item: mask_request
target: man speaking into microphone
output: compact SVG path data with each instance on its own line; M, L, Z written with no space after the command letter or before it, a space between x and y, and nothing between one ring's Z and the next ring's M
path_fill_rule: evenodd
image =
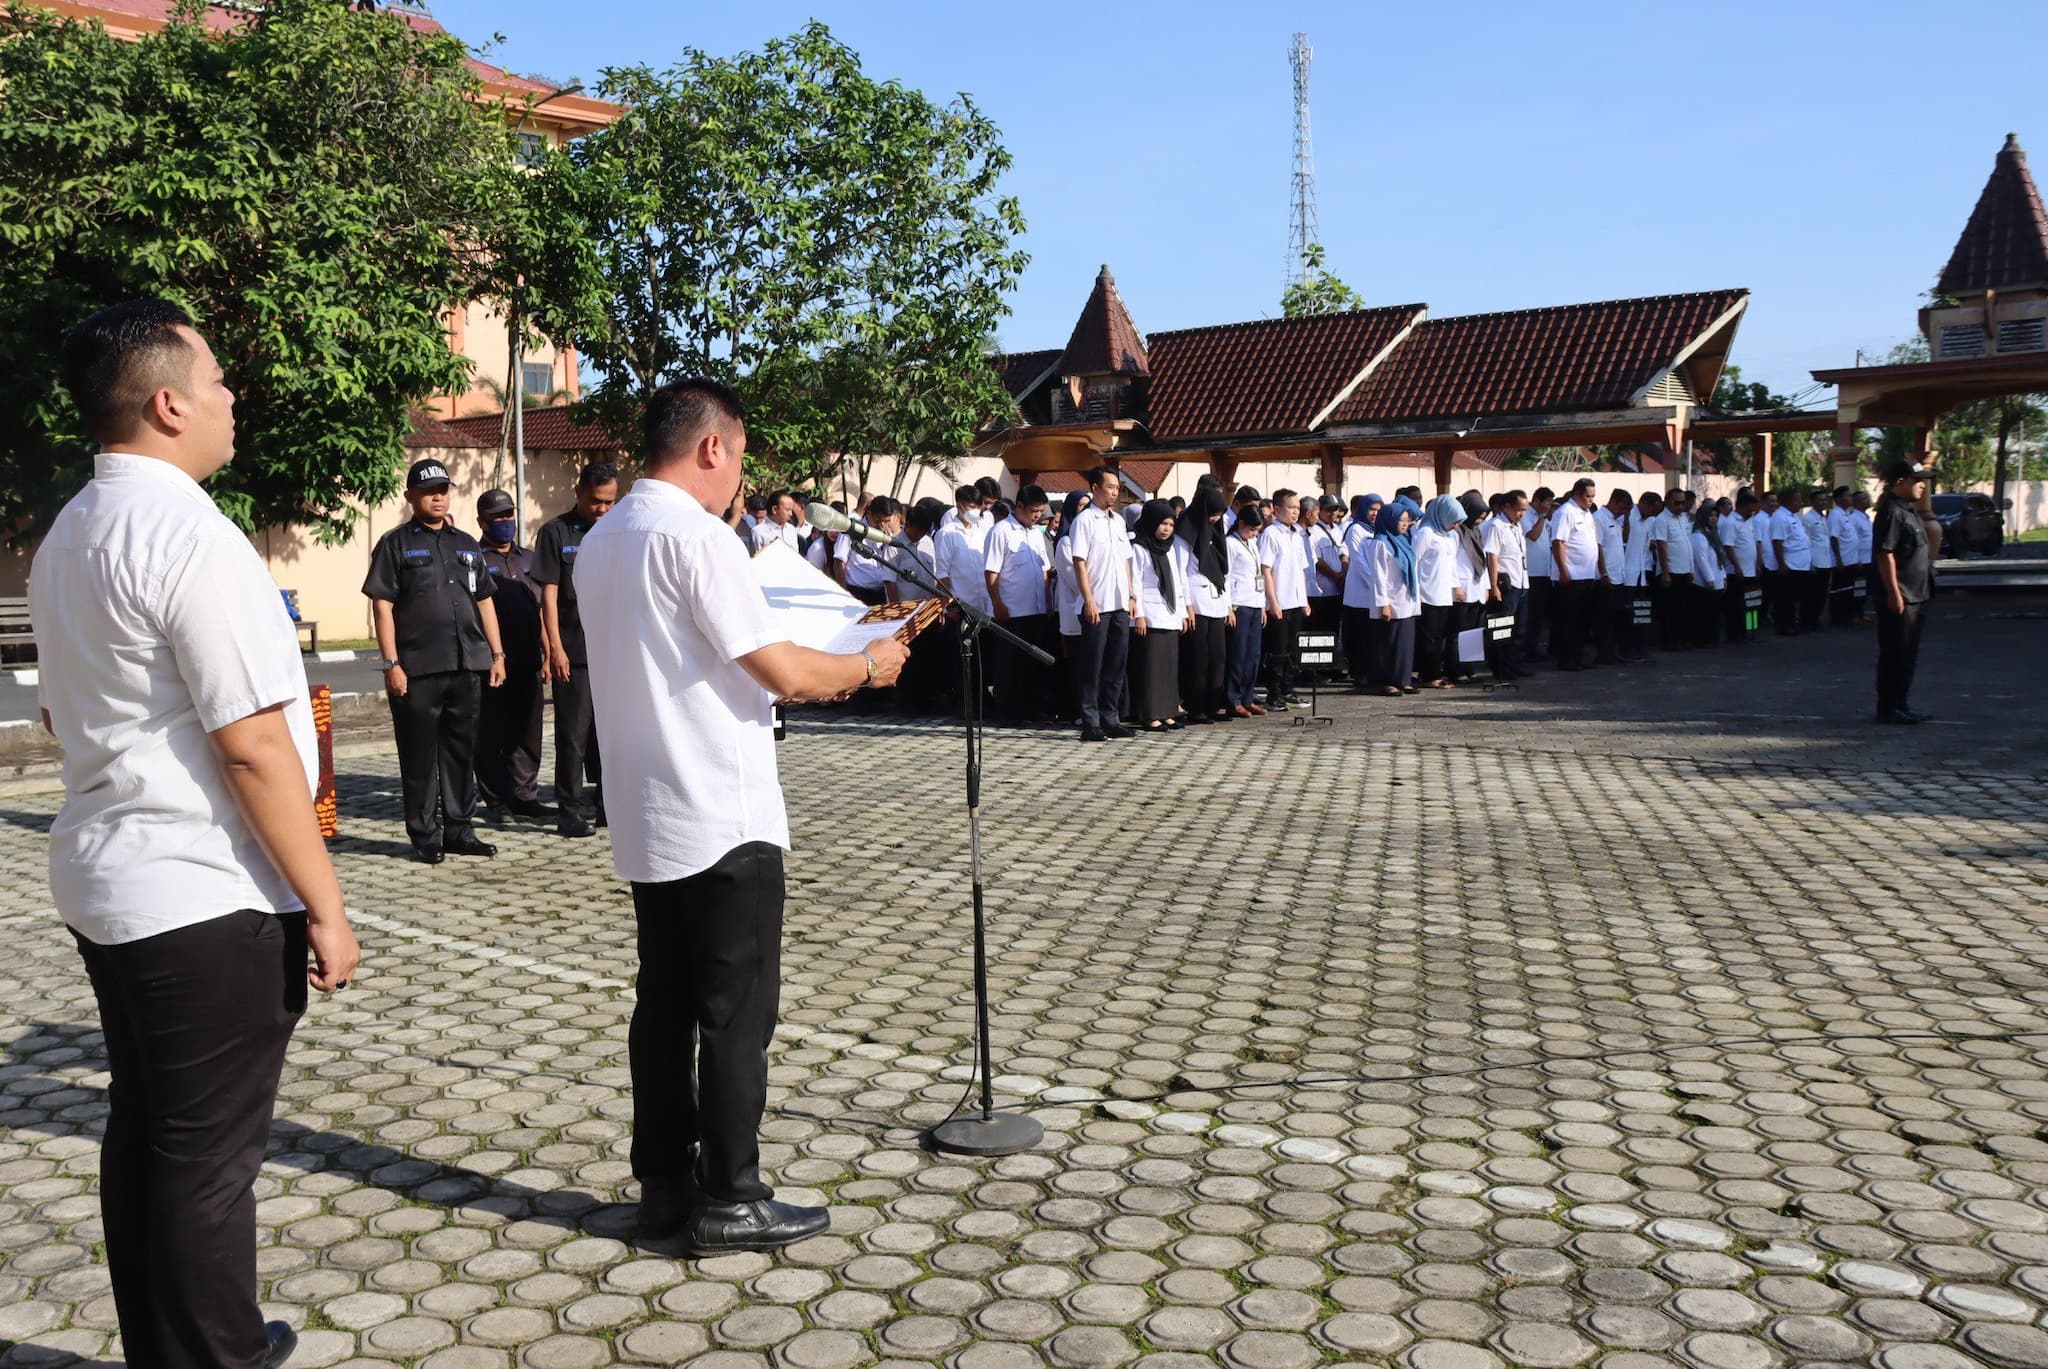
M860 654L833 654L794 645L753 578L746 550L721 518L741 486L745 412L731 389L710 380L682 380L651 394L644 417L644 475L582 541L577 578L606 783L615 871L633 885L640 971L628 1045L635 1115L630 1165L642 1188L637 1225L650 1238L682 1232L692 1255L778 1248L823 1232L828 1213L777 1202L759 1172L758 1128L766 1102L768 1044L777 1019L787 821L775 763L771 710L775 699L812 700L895 682L908 651L892 638L872 642Z

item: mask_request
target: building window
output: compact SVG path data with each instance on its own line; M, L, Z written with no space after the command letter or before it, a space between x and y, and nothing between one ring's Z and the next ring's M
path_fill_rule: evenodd
M1944 359L1981 356L1985 354L1985 333L1982 325L1972 323L1943 325L1940 331L1939 358Z
M544 134L521 132L516 134L516 144L515 159L521 167L537 167L544 162L549 145Z
M1999 352L2041 351L2048 340L2044 333L2044 318L2038 317L2003 320L1999 325Z
M522 366L522 389L528 400L546 400L556 389L553 364L545 362L524 362Z

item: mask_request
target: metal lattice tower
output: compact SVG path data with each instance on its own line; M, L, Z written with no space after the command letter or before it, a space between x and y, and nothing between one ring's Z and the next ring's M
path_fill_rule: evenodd
M1312 48L1305 33L1294 33L1290 53L1294 101L1294 139L1289 250L1289 284L1310 280L1317 273L1308 260L1310 249L1319 242L1319 231L1309 105L1309 82Z

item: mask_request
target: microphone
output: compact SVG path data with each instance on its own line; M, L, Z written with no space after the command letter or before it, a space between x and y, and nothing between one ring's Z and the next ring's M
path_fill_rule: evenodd
M806 515L809 522L821 531L847 535L875 546L882 547L901 545L901 539L875 528L859 518L843 513L820 501L812 501L806 507Z

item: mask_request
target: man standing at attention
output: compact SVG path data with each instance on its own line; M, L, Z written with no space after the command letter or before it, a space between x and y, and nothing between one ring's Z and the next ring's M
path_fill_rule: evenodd
M1263 529L1257 542L1262 584L1266 600L1264 659L1267 684L1265 704L1269 711L1284 711L1300 701L1294 692L1295 641L1307 614L1307 555L1297 523L1301 508L1293 490L1275 490L1273 520Z
M1584 670L1583 656L1603 570L1597 531L1593 519L1595 481L1582 477L1575 482L1568 498L1556 505L1551 520L1551 544L1556 601L1556 653L1561 670Z
M993 616L1018 637L1052 653L1056 627L1052 618L1050 543L1039 526L1049 504L1042 487L1029 483L1021 488L1010 517L988 531L982 573ZM1017 726L1048 721L1052 711L1046 667L1002 641L991 646L995 659L996 702L1000 720Z
M584 624L600 740L611 758L613 865L632 884L640 966L629 1043L634 1115L630 1162L641 1188L638 1229L653 1238L681 1231L692 1256L778 1248L824 1232L828 1211L779 1203L760 1175L758 1133L767 1093L767 1047L777 1019L788 824L777 774L772 716L774 701L827 699L856 688L894 684L908 652L894 637L874 641L859 654L828 654L791 643L748 572L747 555L718 516L740 485L746 439L744 410L730 389L711 381L686 380L664 385L647 398L644 421L645 474L584 541L577 573L589 611Z
M751 527L751 540L754 550L760 550L774 542L781 542L791 550L802 553L801 531L798 525L800 510L796 498L788 490L777 490L769 498L765 517ZM614 480L614 499L616 491Z
M542 585L542 609L554 703L555 759L554 789L560 835L573 838L589 837L605 821L601 757L592 715L592 700L575 574L582 540L618 499L617 470L607 462L594 462L584 467L578 478L575 506L543 526L537 540L532 577ZM586 775L593 790L587 804L582 790ZM755 526L773 527L766 515Z
M1120 490L1119 476L1104 465L1088 473L1090 503L1081 513L1069 538L1080 600L1081 631L1074 661L1083 741L1095 742L1134 735L1120 720L1135 591L1130 541L1124 522L1114 511Z
M502 489L491 489L478 498L477 512L484 564L494 583L492 602L507 660L504 685L483 695L475 760L478 787L489 817L497 822L507 810L529 819L555 815L537 799L537 781L542 749L542 687L547 675L542 641L540 587L531 577L532 552L517 543L519 525L512 496Z
M1918 506L1935 471L1909 458L1893 462L1885 471L1885 487L1874 522L1872 581L1869 597L1876 606L1878 631L1877 700L1876 721L1881 724L1918 724L1930 718L1907 705L1914 675L1925 607L1932 589L1930 544Z
M75 938L98 1004L111 1080L98 1172L106 1260L127 1363L159 1369L274 1369L292 1353L297 1337L284 1322L265 1324L257 1300L255 1180L266 1146L282 1064L310 985L326 993L347 986L360 957L314 811L315 733L296 636L276 588L246 537L219 512L199 484L234 457L233 395L211 350L176 304L141 298L90 316L64 342L62 378L99 450L92 480L61 511L35 554L28 593L38 640L42 721L64 748L65 801L49 833L51 899Z
M448 520L450 478L438 460L415 461L407 475L406 496L414 517L383 536L371 552L363 593L372 600L373 618L396 735L406 826L418 860L437 865L445 853L489 857L497 850L474 833L475 778L473 768L483 684L500 688L505 677L505 657L491 600L496 591L478 543Z

